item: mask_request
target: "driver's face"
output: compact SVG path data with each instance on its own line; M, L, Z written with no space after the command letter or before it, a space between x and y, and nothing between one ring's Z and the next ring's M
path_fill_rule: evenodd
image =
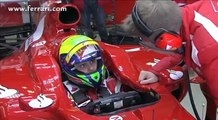
M76 64L75 67L77 70L86 74L94 72L97 70L97 61L98 60L94 59L86 62Z

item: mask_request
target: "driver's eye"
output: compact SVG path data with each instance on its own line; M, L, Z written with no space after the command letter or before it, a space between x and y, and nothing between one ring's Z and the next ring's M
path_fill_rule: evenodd
M86 63L83 63L81 64L77 67L84 68L87 66Z

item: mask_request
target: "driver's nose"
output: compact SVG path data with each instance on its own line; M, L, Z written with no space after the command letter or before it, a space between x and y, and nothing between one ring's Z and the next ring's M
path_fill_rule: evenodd
M96 71L96 66L92 64L89 64L88 71L90 73Z

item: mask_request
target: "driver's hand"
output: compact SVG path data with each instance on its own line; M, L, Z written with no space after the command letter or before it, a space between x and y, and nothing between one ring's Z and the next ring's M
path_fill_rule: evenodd
M149 71L141 71L139 76L139 80L140 84L146 84L158 82L158 77L153 73Z

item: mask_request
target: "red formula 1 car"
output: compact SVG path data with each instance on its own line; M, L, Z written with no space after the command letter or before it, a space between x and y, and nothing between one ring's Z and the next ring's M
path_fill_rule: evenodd
M139 71L143 69L148 69L162 58L166 56L147 49L137 44L135 45L115 45L99 42L103 50L104 61L108 69L113 72L117 79L127 86L131 87L133 90L126 92L120 92L104 98L95 100L90 113L83 112L83 111L76 107L69 97L66 89L64 86L58 60L58 52L60 43L65 39L71 35L79 34L78 31L79 22L81 17L80 11L75 4L64 4L55 2L50 4L51 6L64 7L68 10L64 12L41 12L39 22L35 31L22 45L20 49L16 51L11 55L5 58L0 61L0 120L12 120L16 119L23 120L37 120L41 119L45 120L84 120L88 119L109 120L196 120L178 103L182 100L186 93L186 88L184 82L183 73L181 67L175 67L161 72L160 82L158 83L141 86L138 82Z

